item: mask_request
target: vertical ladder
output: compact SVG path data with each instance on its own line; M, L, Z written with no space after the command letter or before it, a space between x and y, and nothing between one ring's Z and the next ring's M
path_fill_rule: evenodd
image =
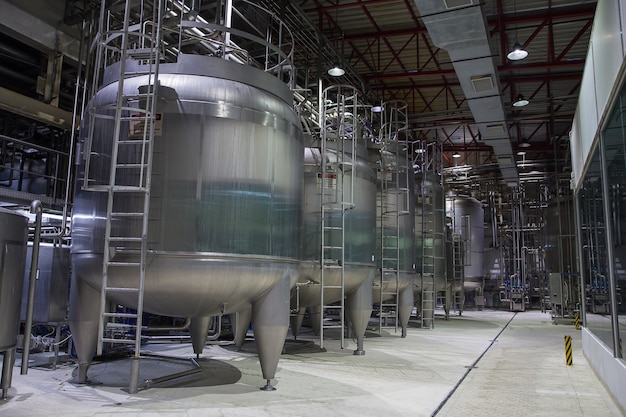
M453 295L453 307L459 316L462 314L464 305L464 243L460 234L454 233L452 245L453 253L453 285L452 289Z
M428 195L425 184L427 180L426 173L423 173L421 189L422 217L421 215L422 225L422 255L421 253L422 267L420 272L421 282L421 311L420 309L421 328L434 328L435 292L435 263L434 254L435 250L434 221L434 205L432 200L432 196Z
M356 125L357 97L356 88L349 86L339 85L326 88L323 92L321 146L321 225L320 280L320 348L324 347L325 329L340 329L340 345L343 350L345 342L344 334L345 322L345 235L346 211L354 208L354 168L353 159L356 152ZM340 291L340 300L336 303L327 303L326 292L335 292ZM339 315L339 324L334 324L325 320L326 314ZM339 282L331 278L339 273Z
M163 4L160 0L150 19L132 27L138 30L142 28L147 32L140 33L131 28L131 0L126 0L124 18L121 29L113 26L114 17L105 10L105 1L102 2L100 18L100 38L94 84L112 56L119 59L119 79L115 104L96 106L92 113L83 188L88 191L107 192L107 212L104 243L97 354L102 355L104 343L129 345L134 347L134 358L139 359L141 343L145 272L147 255L148 220L153 149L160 54L160 24ZM89 161L96 154L92 152L94 127L97 122L113 124L113 132L109 178L99 180L91 177ZM132 292L135 298L136 311L110 311L108 304L108 295ZM109 284L109 274L116 268L122 269L136 278L123 287L114 287ZM130 76L142 76L147 80L137 93L130 94L124 90L125 79ZM131 375L131 392L137 392L137 375ZM135 61L134 69L126 70L129 61ZM123 227L114 227L115 222L122 222ZM111 332L112 327L122 331ZM126 336L134 332L132 339Z
M397 333L398 327L398 304L399 296L401 259L401 216L410 214L409 207L409 164L408 153L402 146L400 138L405 137L408 126L407 108L406 103L398 101L391 101L383 104L383 119L381 125L380 136L383 146L381 152L380 228L381 248L380 288L379 297L379 333L385 328L394 328ZM388 318L393 319L393 327L388 324Z

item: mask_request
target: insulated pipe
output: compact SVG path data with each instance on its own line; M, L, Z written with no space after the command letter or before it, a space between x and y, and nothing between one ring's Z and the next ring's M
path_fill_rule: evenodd
M38 273L38 264L40 237L42 218L42 208L40 200L36 200L31 203L30 211L36 215L33 247L32 251L31 268L30 274L26 316L26 321L24 330L23 351L21 365L21 374L26 375L28 371L28 365L30 345L30 339L34 310L35 286Z

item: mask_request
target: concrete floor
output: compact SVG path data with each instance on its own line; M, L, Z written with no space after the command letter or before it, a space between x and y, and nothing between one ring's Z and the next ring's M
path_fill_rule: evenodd
M204 416L253 417L276 416L302 417L345 416L464 416L582 416L597 417L625 415L590 368L581 351L580 332L570 325L553 325L549 314L536 311L517 313L490 311L467 311L463 316L436 320L434 330L410 329L404 340L394 331L368 332L365 344L366 356L351 355L355 345L351 340L343 351L336 340L324 341L325 352L321 352L313 335L305 333L299 342L288 341L279 363L274 385L278 391L264 392L257 389L264 384L252 341L246 343L242 352L235 352L231 346L214 345L206 348L197 373L159 384L133 395L127 394L129 360L120 360L93 364L88 373L93 385L83 386L75 384L76 367L68 362L52 370L33 363L27 375L20 375L16 365L8 400L0 402L1 417L62 416L148 416L189 417ZM181 359L163 359L161 355L141 360L141 381L193 368L188 358L193 357L191 346L184 344L155 344L144 347L146 351ZM565 366L563 335L573 336L573 366Z

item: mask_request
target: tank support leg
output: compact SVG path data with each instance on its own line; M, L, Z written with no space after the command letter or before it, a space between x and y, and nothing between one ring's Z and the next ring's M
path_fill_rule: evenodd
M312 329L315 335L319 335L320 333L320 316L322 309L320 305L317 305L309 307L309 311Z
M91 363L91 360L96 351L98 335L99 309L100 303L100 293L90 286L77 276L73 275L71 283L70 294L69 324L71 329L73 341L78 359L78 383L87 383L87 371ZM72 268L75 272L76 267Z
M373 302L372 292L374 271L372 271L364 282L356 290L349 294L346 301L348 318L352 326L353 334L357 341L357 347L353 355L364 355L365 353L363 346L364 335L372 312Z
M9 388L11 387L12 373L15 357L15 348L11 348L3 352L3 363L1 380L0 385L2 390L2 394L1 399L6 399L8 392Z
M299 334L304 318L306 312L306 308L305 307L301 307L295 314L295 315L291 317L291 329L294 340L296 340Z
M250 304L247 307L235 313L230 314L230 320L234 337L234 344L237 351L241 350L251 321L252 308Z
M411 284L401 291L399 295L398 306L398 315L399 323L401 327L401 337L405 338L407 334L407 328L411 313L413 309L414 303L414 298L413 285Z
M130 359L130 370L129 393L134 394L138 393L139 379L140 359L138 354Z
M203 317L192 317L189 328L190 334L192 341L193 350L196 355L196 358L199 358L199 355L202 354L205 345L209 327L210 327L213 317L211 316L207 316Z
M252 303L252 323L263 376L267 383L261 390L271 390L270 380L274 378L280 356L283 349L289 325L290 304L289 300L290 288L290 272L286 270L279 282L268 292Z

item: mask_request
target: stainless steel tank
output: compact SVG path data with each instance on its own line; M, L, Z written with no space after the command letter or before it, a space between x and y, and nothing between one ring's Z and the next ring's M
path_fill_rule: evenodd
M445 209L443 185L438 177L434 178L435 174L416 174L415 232L416 252L416 270L418 274L432 274L435 281L435 291L444 291L446 284L446 247Z
M414 304L413 299L415 272L415 207L414 174L411 161L406 157L404 150L394 148L399 144L393 143L379 150L377 165L379 167L377 185L377 266L381 272L376 275L374 281L374 301L379 302L391 299L390 295L398 294L398 309L399 323L402 328L402 335L405 336L408 323ZM397 269L398 275L397 286L393 272L385 272L381 270Z
M453 233L459 235L464 244L464 287L466 291L476 290L482 287L484 278L484 212L481 203L473 197L450 194L446 196L446 215L453 220Z
M352 169L340 172L336 177L326 179L329 187L338 187L342 181L345 192L353 195L354 207L345 213L344 238L345 243L344 250L345 261L344 272L344 292L350 300L369 278L370 282L375 269L374 258L376 246L376 176L367 159L367 150L364 144L360 143L356 145L356 156L346 153L344 157L352 162ZM321 176L320 161L330 158L334 160L341 157L341 152L337 151L335 145L329 144L326 155L321 155L320 148L305 148L304 180L303 259L300 270L300 283L305 285L299 285L299 305L300 309L320 305L321 214ZM325 285L341 285L340 269L328 269L324 274ZM324 304L328 305L341 300L341 290L327 290L324 294ZM326 212L325 224L337 226L341 220L341 212ZM330 259L340 259L340 250L327 250L326 257ZM340 230L327 234L336 243L341 241ZM362 338L365 330L365 324L359 333L357 337ZM348 311L355 304L348 301ZM371 293L371 283L366 290ZM371 315L371 302L368 308Z
M43 323L62 322L66 321L70 275L70 247L65 245L46 243L40 243L37 275L37 283L35 293L33 316L33 323ZM30 276L33 247L28 244L27 261L24 277L24 287L22 298L21 319L25 322L27 314L28 283Z
M272 350L280 349L271 362L277 362L284 339L280 340L284 314L284 334L288 328L289 286L295 282L301 247L303 145L300 123L292 107L292 93L283 82L262 71L225 60L197 55L180 55L177 63L160 65L157 112L148 234L149 247L146 272L144 310L153 314L199 318L235 312L252 306L257 317L268 317L268 326L257 319L255 333L263 368L264 326L269 328ZM95 346L93 325L99 314L87 305L99 293L102 280L102 259L108 194L84 189L79 181L76 191L72 221L72 256L74 281L78 283L72 290L70 315L75 328L87 335L75 343L87 346L79 351L79 359L86 367ZM91 150L90 174L94 184L108 184L114 125L113 121L100 118L96 122ZM114 105L118 86L115 69L105 73L105 83L89 107ZM263 314L260 304L272 288L283 287L286 279L287 284L283 302L276 303L276 314ZM109 286L127 286L136 279L137 272L119 267L109 270ZM148 83L145 75L124 80L124 94L136 94ZM113 221L112 232L141 227L135 219ZM141 200L129 194L120 211L142 211ZM138 252L118 247L114 256L121 260L137 260ZM131 307L136 303L136 295L115 294L113 301ZM271 329L271 315L280 320L280 332ZM122 123L122 137L128 138L131 126ZM81 129L84 152L89 125ZM85 167L84 158L79 179Z
M20 312L22 289L23 285L28 235L28 218L20 214L0 208L0 315L2 322L0 329L0 352L3 352L3 362L0 386L2 391L1 398L5 398L11 385L11 381L15 350L20 324Z
M28 218L20 214L0 208L0 243L2 250L0 257L0 313L3 323L0 327L0 352L10 349L15 346L20 323L20 312L27 246L28 226Z

